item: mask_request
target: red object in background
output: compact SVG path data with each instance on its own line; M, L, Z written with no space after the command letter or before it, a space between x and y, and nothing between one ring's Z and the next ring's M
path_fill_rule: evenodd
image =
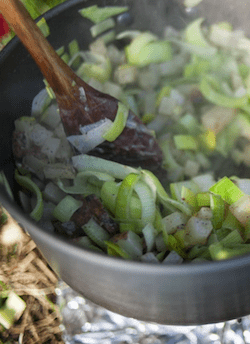
M9 27L7 23L3 17L1 13L0 14L0 39L10 31Z

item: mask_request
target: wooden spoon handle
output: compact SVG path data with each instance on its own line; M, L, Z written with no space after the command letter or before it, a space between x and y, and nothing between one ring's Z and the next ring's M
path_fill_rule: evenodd
M0 11L12 27L15 32L29 52L39 67L44 76L56 94L60 96L61 95L69 93L72 88L72 82L74 79L74 74L68 66L61 59L43 35L41 31L33 20L24 6L19 0L0 0Z

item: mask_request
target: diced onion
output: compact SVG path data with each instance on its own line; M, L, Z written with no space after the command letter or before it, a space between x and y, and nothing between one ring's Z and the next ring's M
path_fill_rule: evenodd
M67 137L68 141L81 153L83 154L87 153L106 140L105 139L104 137L103 137L113 125L112 121L106 118L103 120L101 120L90 127L86 126L87 128L83 127L79 128L83 135L72 135Z

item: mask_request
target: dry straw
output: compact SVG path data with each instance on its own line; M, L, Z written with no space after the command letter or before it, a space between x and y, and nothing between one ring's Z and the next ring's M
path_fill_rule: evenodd
M56 304L55 289L57 285L58 278L50 268L45 260L30 237L10 216L5 209L0 208L0 216L3 211L7 216L7 222L1 226L0 231L0 295L6 289L13 292L25 301L26 307L21 316L9 329L4 328L0 326L0 343L36 344L50 343L63 344L60 322L62 322L60 313Z

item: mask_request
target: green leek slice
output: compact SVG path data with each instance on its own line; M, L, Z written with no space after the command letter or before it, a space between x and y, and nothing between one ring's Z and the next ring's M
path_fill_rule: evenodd
M88 222L88 223L83 226L82 227L85 232L90 239L100 247L105 250L106 248L106 241L109 240L110 236L107 231L100 226L92 217Z
M248 96L246 93L244 96L240 97L230 97L226 95L221 93L214 88L214 82L215 80L211 77L205 76L201 78L200 86L200 90L204 97L208 100L217 105L225 107L234 108L240 108L246 105L248 101Z
M88 19L97 24L111 17L122 13L128 11L128 7L127 6L121 7L123 6L108 6L100 8L96 5L93 5L83 9L79 10L79 13L84 17Z
M227 177L225 177L221 179L211 187L210 187L209 191L217 195L220 195L223 200L230 205L236 202L242 197L244 196L244 193Z
M185 31L185 36L186 40L188 43L196 45L200 47L211 48L213 48L212 47L205 38L202 32L201 25L204 20L204 18L198 18L188 25ZM216 54L216 50L215 48L215 52Z
M43 202L42 193L36 184L27 176L21 176L16 170L15 177L15 178L18 183L18 184L32 192L36 195L36 199L37 199L35 208L34 208L30 214L30 215L35 221L39 221L41 219L43 212Z
M97 24L92 26L90 29L91 34L94 38L96 37L107 30L115 27L115 22L113 18L109 18Z
M76 176L74 180L74 185L70 186L64 186L63 181L59 180L57 183L61 190L62 190L67 193L72 194L80 194L86 196L90 195L91 194L97 194L99 197L101 185L102 186L106 181L114 181L114 177L113 177L106 173L94 171L86 171L82 172L79 172Z
M132 258L125 250L121 248L118 244L111 241L106 241L108 240L104 241L104 242L107 248L107 254L111 256L120 257L122 258L131 260Z
M63 223L64 222L69 222L72 216L83 204L83 202L72 197L73 196L67 195L62 199L55 208L53 212L53 216L57 219Z
M6 191L12 200L14 200L14 197L9 183L5 175L4 171L0 171L0 183L5 187Z
M191 135L175 135L174 138L174 142L177 149L182 150L192 150L197 151L199 147L197 140Z
M44 17L37 22L37 26L38 26L45 37L49 36L50 34L50 29Z
M104 139L110 142L114 141L122 132L124 129L125 128L129 112L129 110L127 106L120 102L118 102L118 107L115 119L113 123L113 124L103 136Z
M144 182L143 181L139 181L135 184L134 189L137 194L138 194L141 204L141 220L144 226L148 224L152 224L154 222L155 218L156 207L155 200L152 194L152 192L148 185Z
M72 159L73 165L76 169L78 172L89 171L94 171L106 173L112 176L117 179L122 180L128 175L131 173L138 174L140 174L138 170L129 166L124 165L114 162L100 158L83 154L81 155L73 156Z
M224 220L225 210L225 204L223 200L220 195L215 195L210 193L210 206L213 213L212 223L215 230L216 229L221 228L222 224Z
M241 244L244 242L242 237L240 233L237 229L235 229L220 241L220 244L224 246L225 247L229 247L234 248L236 245Z
M119 188L116 201L115 216L118 219L130 219L130 210L129 208L130 202L134 188L135 184L139 181L140 177L140 175L135 174L131 173L124 179Z

